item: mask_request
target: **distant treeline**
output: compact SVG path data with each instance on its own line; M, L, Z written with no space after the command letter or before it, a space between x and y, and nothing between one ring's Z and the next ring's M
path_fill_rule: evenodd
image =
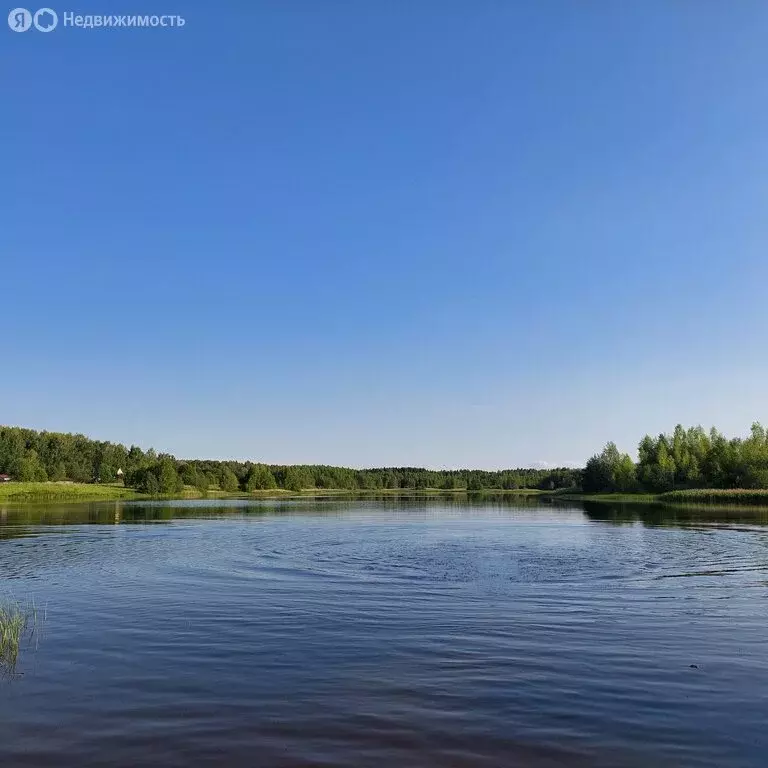
M608 443L601 453L590 458L583 472L582 487L585 492L628 492L641 491L662 492L680 489L704 488L727 489L757 489L768 488L768 434L762 424L754 423L749 437L728 439L714 428L707 432L700 426L686 429L679 424L672 434L661 434L657 437L645 436L638 446L639 461L635 463L629 455L620 452L614 443Z
M151 494L174 494L191 485L204 493L214 488L229 492L280 489L295 491L313 489L375 490L380 489L433 489L480 491L486 489L516 490L534 488L548 490L579 487L582 471L573 469L514 469L498 471L466 470L435 471L417 468L385 468L360 470L322 465L304 465L284 466L247 462L196 460L180 460L168 454L158 454L152 449L145 451L138 447L92 440L82 435L42 432L14 427L0 427L0 473L8 473L14 480L27 481L65 480L107 483L116 481L120 471L126 485Z
M637 463L611 443L588 461L585 469L513 469L497 471L467 470L430 470L412 467L357 469L319 465L272 465L248 462L196 460L180 460L168 454L89 439L82 435L41 432L15 427L0 427L0 471L19 481L71 480L78 482L111 483L122 477L126 485L150 494L174 494L191 485L204 493L213 488L228 492L282 489L294 491L312 489L375 490L379 489L506 490L529 489L554 490L580 488L589 493L650 491L656 493L689 488L752 489L768 488L768 434L763 426L755 422L749 437L728 439L714 428L707 432L701 427L684 428L678 425L672 434L644 437L639 445Z

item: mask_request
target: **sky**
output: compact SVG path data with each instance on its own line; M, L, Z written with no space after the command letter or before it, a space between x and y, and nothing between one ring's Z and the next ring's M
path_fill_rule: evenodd
M477 0L271 0L137 3L100 1L58 7L59 26L51 32L1 30L0 168L0 423L84 434L192 457L249 459L277 463L493 468L581 464L610 439L632 454L643 434L670 431L676 423L716 425L729 435L745 433L753 420L768 422L768 240L768 4L760 0L628 0L624 2ZM64 28L61 19L69 10L78 14L182 14L182 28Z

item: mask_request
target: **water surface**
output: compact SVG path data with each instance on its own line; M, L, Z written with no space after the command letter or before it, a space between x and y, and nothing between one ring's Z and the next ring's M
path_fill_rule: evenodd
M768 528L759 514L723 522L711 513L545 506L530 502L411 500L343 501L325 499L290 502L103 503L84 507L0 508L0 594L34 600L45 619L37 644L25 650L16 676L0 679L0 764L19 766L500 766L764 766L768 750Z

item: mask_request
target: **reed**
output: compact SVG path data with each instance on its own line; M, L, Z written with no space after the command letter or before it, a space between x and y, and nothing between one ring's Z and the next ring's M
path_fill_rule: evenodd
M38 623L38 613L34 602L26 605L15 601L8 601L0 604L0 669L6 672L14 672L24 642L32 639L35 635Z
M673 491L662 494L659 498L662 502L685 503L716 504L761 505L768 505L768 489L689 489Z

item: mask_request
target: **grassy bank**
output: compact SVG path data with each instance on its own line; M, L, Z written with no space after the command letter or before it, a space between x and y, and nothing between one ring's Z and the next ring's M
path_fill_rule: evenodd
M535 489L504 490L500 489L485 489L481 491L430 488L414 489L305 489L298 491L279 488L248 492L241 491L229 493L213 488L205 494L187 485L179 494L153 497L160 499L282 499L307 497L424 496L514 496L531 496L568 501L638 504L661 503L666 504L735 505L768 506L768 490L732 489L694 489L673 491L661 494L635 493L611 493L585 494L566 489L559 491L543 491ZM0 502L68 502L131 499L149 499L146 495L118 484L91 484L63 482L28 483L22 482L0 483Z
M308 488L300 490L277 488L265 490L241 491L229 493L216 489L210 489L205 495L197 489L187 486L176 498L193 499L225 499L229 498L258 499L282 499L308 497L329 497L348 496L352 497L407 496L445 496L468 495L477 496L485 494L495 496L501 495L514 496L537 496L546 493L537 489L520 489L514 490L490 488L472 492L466 489L414 488L389 489L385 488L370 489L320 488Z
M589 501L619 503L642 503L647 504L659 501L659 496L654 494L642 493L598 493L588 494L570 491L564 491L562 492L553 492L543 494L549 498L553 498L571 501Z
M691 489L685 490L670 491L659 496L658 500L665 503L701 504L714 504L718 505L731 504L757 506L768 505L768 489Z
M0 484L0 502L68 502L131 499L162 499L166 500L181 499L191 500L200 499L283 499L309 497L368 496L445 496L490 494L491 495L527 496L542 495L542 491L531 489L505 490L501 489L485 489L481 491L469 491L465 489L413 488L391 489L374 489L312 488L297 490L278 488L264 490L227 492L213 487L204 494L198 489L188 486L176 494L149 496L118 484L90 484L66 482L10 482Z
M715 489L703 488L671 491L660 494L636 493L602 493L588 494L566 491L544 494L549 498L571 501L578 501L610 503L669 504L687 504L720 506L729 505L754 506L768 506L768 489L753 490L749 489Z
M59 482L10 482L0 484L0 501L16 502L35 501L91 501L136 498L140 496L134 490L115 484L94 484Z

